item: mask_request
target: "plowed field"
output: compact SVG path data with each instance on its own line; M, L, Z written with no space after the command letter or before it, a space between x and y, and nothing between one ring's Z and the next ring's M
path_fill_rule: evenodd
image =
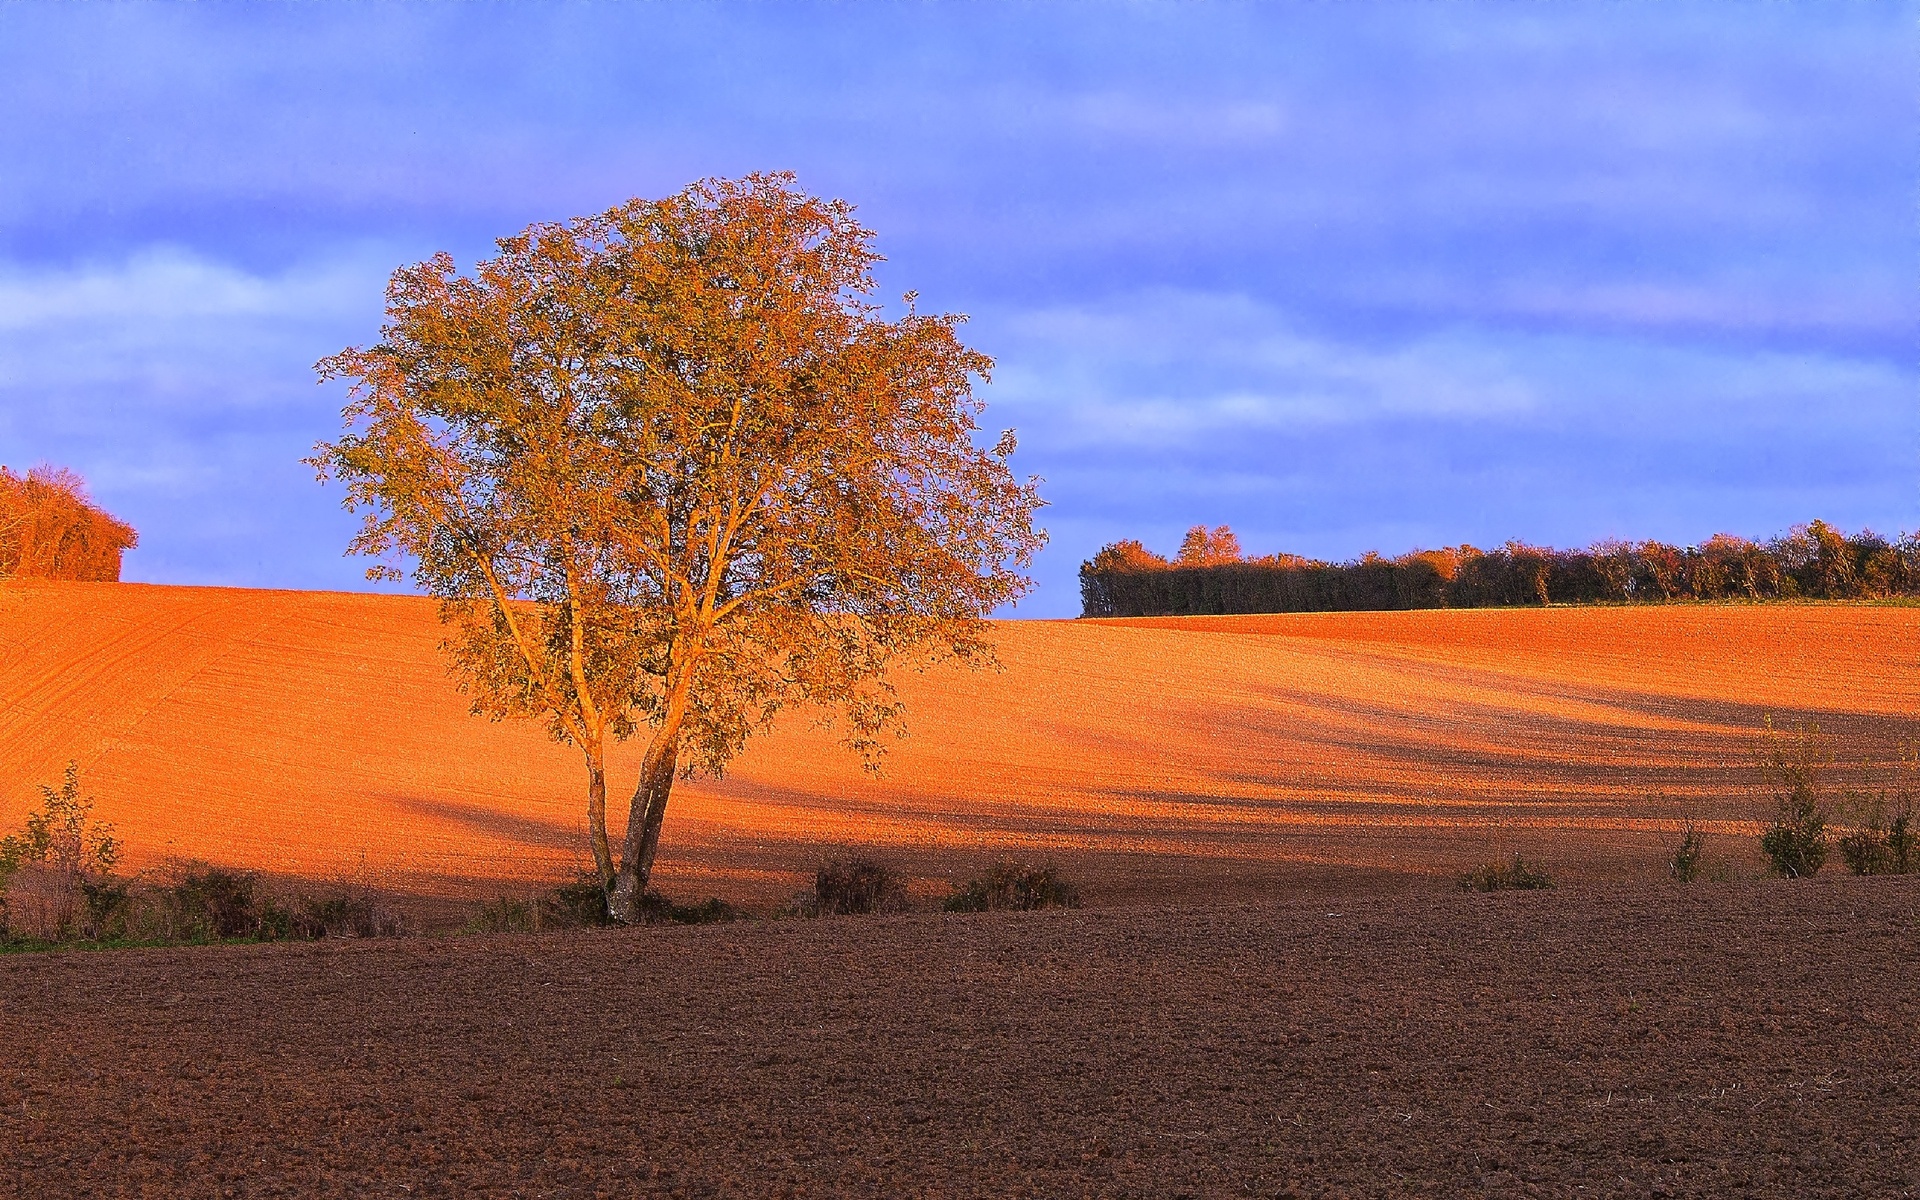
M1818 719L1845 758L1886 754L1920 730L1920 608L1850 606L1678 606L1000 624L1001 672L938 671L901 677L910 731L876 779L797 711L721 779L683 786L668 819L660 878L668 892L758 902L788 897L823 855L850 847L881 847L931 891L999 854L1056 859L1081 879L1094 904L1139 897L1259 895L1280 879L1409 879L1520 849L1567 878L1650 875L1681 819L1744 836L1754 813L1747 748L1763 720ZM415 598L150 586L16 583L0 588L0 821L11 827L69 759L128 845L134 865L188 856L306 877L362 873L414 891L467 896L570 869L582 844L583 772L577 756L532 726L473 719L444 670L433 603ZM629 745L614 763L614 788L632 787L638 749ZM1751 838L1717 838L1718 853L1739 859Z
M1416 896L949 917L927 914L609 932L0 957L0 1196L986 1197L1906 1197L1920 1190L1920 950L1912 879L1821 878L1805 882L1595 884L1489 897L1436 890Z

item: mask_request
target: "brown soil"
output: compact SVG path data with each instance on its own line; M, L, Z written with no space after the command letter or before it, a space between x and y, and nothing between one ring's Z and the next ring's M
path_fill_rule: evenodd
M1345 896L1295 893L1253 904L949 917L848 918L620 932L11 956L0 960L0 1192L17 1195L972 1196L1906 1196L1920 1187L1920 881L1823 879L1804 882L1588 887L1486 897L1425 887Z
M1327 878L1387 869L1417 879L1519 849L1567 878L1653 878L1684 818L1720 835L1714 852L1751 871L1755 804L1747 752L1764 716L1818 719L1852 762L1920 734L1920 609L1905 606L1682 606L1357 614L1106 622L1004 622L997 629L1004 672L904 674L909 730L877 780L799 712L750 748L725 779L682 786L667 822L659 879L669 894L767 905L790 897L824 856L847 847L881 851L908 870L926 897L1001 855L1060 861L1095 904L1256 896L1309 870ZM405 891L470 899L564 875L583 853L584 773L575 751L550 743L536 725L476 720L446 675L433 603L416 598L123 585L17 583L0 586L0 826L12 827L69 758L128 844L132 867L191 857L301 877L361 876ZM634 783L637 749L629 743L612 764L615 790Z

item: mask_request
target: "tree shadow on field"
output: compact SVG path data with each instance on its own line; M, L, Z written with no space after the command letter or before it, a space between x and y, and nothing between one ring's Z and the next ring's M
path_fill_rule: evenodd
M704 793L703 800L714 808L757 818L748 826L723 811L693 821L683 814L681 821L729 831L751 828L751 837L771 843L846 840L883 832L920 834L925 845L985 844L996 838L1078 845L1090 838L1111 837L1128 829L1160 828L1169 818L1137 812L1140 802L1175 804L1222 815L1193 822L1194 828L1258 821L1259 812L1275 803L1270 798L1074 786L1040 797L891 789L865 796L827 793L758 782L729 782Z
M663 891L781 900L808 887L814 870L831 858L873 857L903 873L919 903L939 903L951 888L999 861L1058 866L1094 907L1111 903L1243 901L1306 890L1317 893L1376 892L1419 884L1432 872L1410 855L1356 854L1321 830L1308 830L1259 819L1263 803L1196 795L1115 792L1111 798L1137 811L1120 817L1087 811L1086 805L1106 802L1105 794L1076 794L1077 811L1051 808L1022 816L954 812L907 829L859 829L838 819L841 800L792 792L779 803L798 819L778 829L724 818L703 820L663 839L658 878ZM1235 812L1235 819L1222 821L1137 813L1141 803ZM918 801L951 806L964 800L918 797Z
M1842 772L1865 759L1888 760L1899 742L1915 733L1913 721L1885 714L1823 707L1792 707L1669 696L1618 688L1498 681L1471 670L1438 667L1431 672L1447 684L1466 684L1476 695L1407 693L1402 703L1368 701L1306 689L1265 688L1256 693L1269 703L1244 705L1230 716L1248 747L1240 765L1210 773L1221 782L1337 796L1417 799L1439 789L1547 795L1722 789L1744 783L1753 747L1770 716L1777 728L1815 721L1834 746ZM1340 773L1305 774L1297 763L1345 763ZM1222 719L1216 707L1188 714L1195 722ZM1586 709L1589 715L1551 711L1548 705Z
M723 845L784 860L803 849L859 844L946 855L1146 855L1222 862L1290 857L1275 853L1276 838L1347 822L1354 807L1339 800L1221 794L1192 789L1127 787L1075 788L1047 798L991 800L948 794L909 793L855 799L750 783L711 797L720 811L684 825L676 843L685 853Z
M578 824L541 819L478 804L405 796L384 796L378 798L409 814L452 824L479 834L533 849L550 850L573 850L585 844L584 821Z

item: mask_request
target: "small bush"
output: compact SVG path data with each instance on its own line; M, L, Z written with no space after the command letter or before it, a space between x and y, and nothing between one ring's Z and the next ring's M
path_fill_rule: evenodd
M259 898L256 878L250 874L218 868L205 868L190 871L166 893L165 900L169 922L169 940L216 940L256 936L259 931Z
M1920 869L1920 839L1912 829L1910 812L1903 811L1889 819L1877 813L1866 824L1843 837L1838 844L1841 855L1850 870L1857 875L1885 875L1908 874Z
M1801 878L1813 876L1824 863L1828 852L1824 817L1815 810L1802 809L1778 818L1761 837L1761 849L1768 858L1774 874L1787 878Z
M269 900L261 906L256 925L255 936L262 941L308 940L317 935L294 913Z
M68 762L60 789L41 784L42 809L28 815L21 831L0 838L0 929L12 936L54 942L74 936L98 937L87 888L108 886L121 850L110 825L92 817L93 800L80 794L77 762Z
M1698 879L1704 867L1705 837L1690 820L1684 826L1680 843L1669 859L1669 873L1677 882L1690 883Z
M293 916L294 936L311 939L328 938L370 938L400 936L404 931L404 923L398 913L369 891L357 888L329 896L303 898Z
M1513 889L1527 890L1548 889L1554 886L1552 878L1539 866L1527 863L1517 852L1510 861L1486 863L1459 876L1457 882L1462 889L1483 892Z
M1028 911L1055 907L1076 908L1081 904L1078 892L1051 864L1036 868L1009 861L1001 861L993 865L984 876L956 886L943 907L949 912L981 912L997 910Z
M812 909L813 915L848 914L867 914L898 910L905 907L905 883L890 867L871 859L853 858L846 860L833 860L821 866L816 874Z
M1768 719L1754 756L1764 789L1773 801L1772 821L1761 837L1761 849L1768 858L1773 873L1790 879L1814 876L1824 863L1828 853L1829 803L1825 775L1833 760L1816 723L1804 723L1793 736L1783 737Z
M126 936L135 912L134 895L131 887L127 882L109 877L83 882L81 886L83 900L85 936L95 939L121 938Z
M559 928L602 927L613 924L606 892L595 872L587 871L579 874L572 882L561 885L547 893L540 902L538 920L541 925Z

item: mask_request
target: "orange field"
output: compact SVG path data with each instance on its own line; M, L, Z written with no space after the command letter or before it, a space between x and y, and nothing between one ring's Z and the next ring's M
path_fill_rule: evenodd
M1817 718L1846 759L1888 755L1920 730L1920 608L1780 605L1495 610L999 624L1001 671L902 674L910 731L875 779L800 711L748 750L725 779L682 785L667 821L659 879L667 892L760 902L790 896L822 857L854 847L880 847L931 892L1000 855L1059 861L1084 881L1095 904L1154 894L1227 895L1303 881L1422 879L1518 849L1571 877L1653 873L1682 819L1722 834L1709 849L1746 870L1757 808L1747 754L1763 719ZM578 754L527 723L494 724L469 716L440 659L434 603L416 598L133 585L17 582L0 587L0 823L11 829L70 758L127 845L131 867L190 857L303 877L361 876L420 893L470 896L566 873L582 853L584 773ZM615 757L613 788L632 788L638 748Z

